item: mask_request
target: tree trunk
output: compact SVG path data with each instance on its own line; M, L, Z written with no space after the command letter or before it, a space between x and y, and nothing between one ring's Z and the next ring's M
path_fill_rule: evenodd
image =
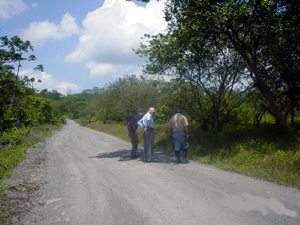
M294 115L295 115L294 111L294 107L293 106L291 113L291 126L294 127Z
M282 114L279 108L276 104L275 100L269 88L262 80L259 76L256 76L255 83L256 86L263 96L266 98L270 105L271 110L273 111L269 112L274 116L276 123L276 124L283 133L286 134L290 133L291 131L290 127L289 127L284 119Z
M223 129L223 126L224 122L222 121L218 121L217 124L217 129L218 133L222 133Z
M276 123L276 124L279 128L285 134L289 134L291 131L290 127L287 124L283 117L282 113L279 108L276 104L276 102L271 92L269 87L267 85L263 80L261 76L260 70L258 68L256 64L251 61L246 52L241 46L240 44L236 42L230 34L229 32L225 33L230 40L233 45L235 50L243 57L246 62L246 63L254 75L254 78L252 75L252 79L253 79L256 86L263 96L269 102L271 110L273 111L269 112L274 116Z

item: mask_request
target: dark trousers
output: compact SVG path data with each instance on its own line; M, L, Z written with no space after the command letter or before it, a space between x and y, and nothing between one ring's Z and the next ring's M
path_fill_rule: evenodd
M131 152L131 156L135 156L138 148L138 137L136 136L135 135L134 131L129 131L129 136L131 140L132 148Z

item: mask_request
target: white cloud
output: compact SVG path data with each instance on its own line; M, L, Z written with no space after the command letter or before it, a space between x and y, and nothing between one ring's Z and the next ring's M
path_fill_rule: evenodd
M56 86L56 90L60 93L64 94L65 95L69 94L73 94L78 90L81 88L81 87L75 84L74 84L67 82L63 82L61 83Z
M90 71L90 77L100 77L104 76L108 73L110 73L114 71L114 66L111 64L107 63L101 64L97 64L93 62L88 62L87 61L86 66Z
M41 83L36 82L35 85L35 89L40 90L46 89L51 90L56 90L60 93L64 95L75 93L78 90L82 87L72 83L71 83L58 80L59 79L54 79L52 75L45 72L40 72L30 73L31 70L23 70L20 72L20 76L24 76L26 75L30 78L34 77L36 81L41 79Z
M37 8L38 6L38 4L36 2L30 5L34 8Z
M62 18L61 22L59 24L51 23L48 21L38 22L34 22L30 24L29 28L23 31L20 36L24 39L32 40L31 41L32 43L36 43L36 44L45 42L46 41L51 38L54 39L61 39L66 37L70 37L71 35L79 33L79 28L75 21L75 19L70 13L66 13Z
M105 0L103 6L89 13L82 23L83 28L78 45L75 50L65 57L66 61L77 62L86 62L86 67L90 69L90 77L96 77L120 73L123 74L129 72L122 69L122 65L136 65L143 61L132 51L132 48L138 48L141 38L145 33L150 34L156 34L163 31L166 27L166 23L163 17L163 11L164 1L159 1L154 0L147 4L145 8L139 6L132 2L121 0Z
M12 18L13 16L18 14L22 12L27 9L28 6L21 0L1 0L0 3L0 19L2 19L4 20Z

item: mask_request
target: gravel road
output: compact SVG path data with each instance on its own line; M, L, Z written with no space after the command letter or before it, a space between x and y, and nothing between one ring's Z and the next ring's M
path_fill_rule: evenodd
M37 176L41 186L34 199L36 203L29 214L15 224L74 224L83 225L87 224L114 225L141 224L166 224L175 225L180 224L227 225L266 225L285 224L300 225L300 192L296 189L282 186L217 169L211 166L192 161L188 164L176 164L174 156L157 151L153 154L157 162L145 164L141 147L138 152L142 157L133 161L129 156L131 144L112 136L83 127L70 120L69 119L63 129L47 140L42 150L45 154L45 160Z

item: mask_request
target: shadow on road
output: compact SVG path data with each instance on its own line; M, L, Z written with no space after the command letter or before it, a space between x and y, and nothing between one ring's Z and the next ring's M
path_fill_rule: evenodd
M127 150L123 149L113 152L101 153L96 156L91 156L87 158L100 158L98 159L105 158L119 158L118 162L119 161L127 161L134 160L141 161L147 163L159 163L176 164L176 160L174 156L174 155L167 153L162 152L154 151L154 158L155 162L145 162L144 153L143 149L138 148L137 154L140 156L136 159L132 159L130 156L130 150Z
M111 152L101 153L96 156L87 157L90 158L120 158L119 161L126 161L131 160L130 155L130 150L117 150L119 151Z

